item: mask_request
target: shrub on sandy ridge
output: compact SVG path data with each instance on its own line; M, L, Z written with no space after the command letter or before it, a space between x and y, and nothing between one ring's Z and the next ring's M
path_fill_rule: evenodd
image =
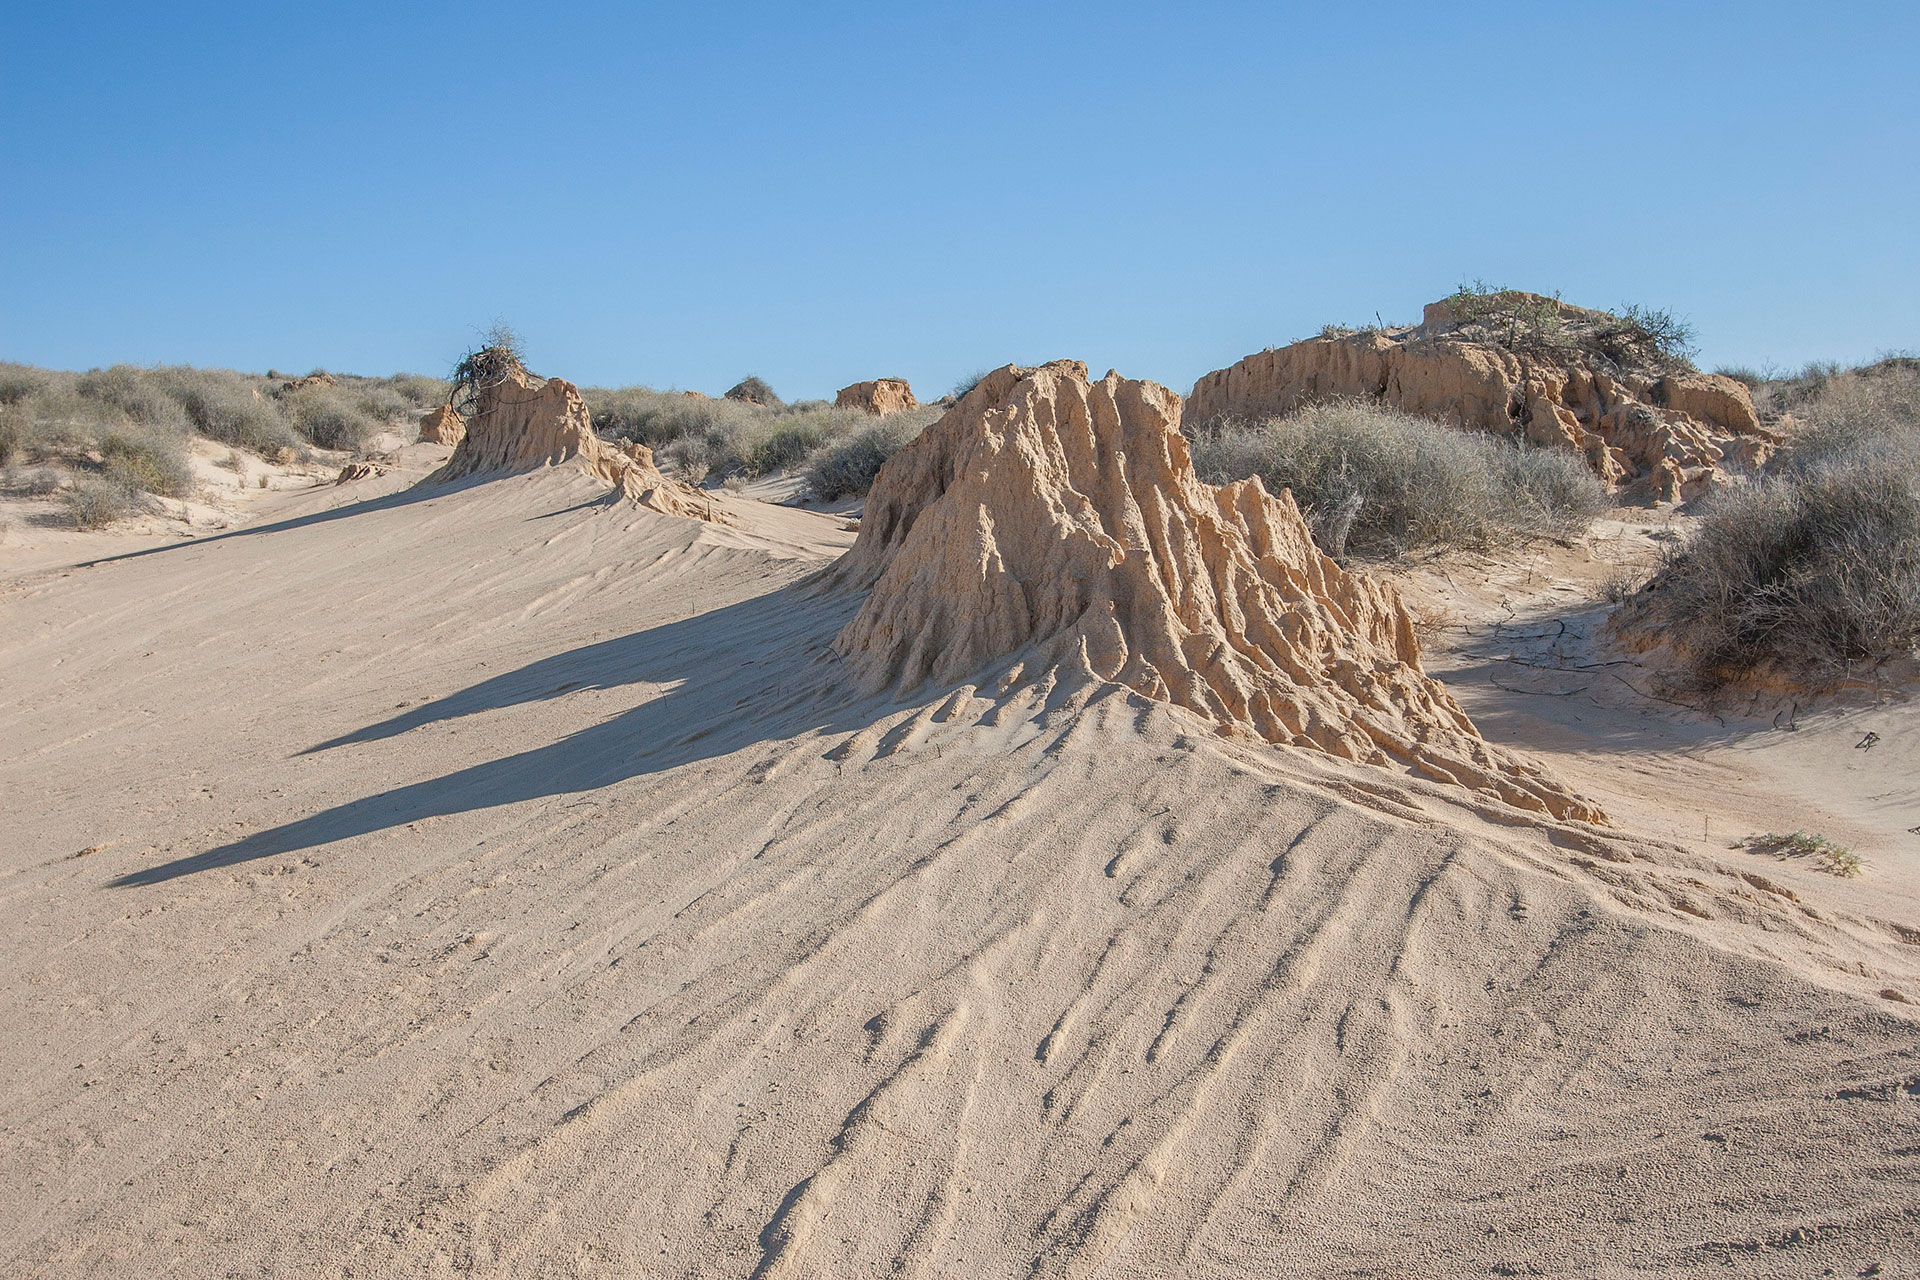
M1763 477L1750 486L1722 490L1709 498L1700 524L1623 616L1623 625L1647 637L1669 640L1695 682L1710 687L1770 669L1823 683L1851 667L1911 655L1920 644L1920 398L1912 394L1920 380L1878 383L1855 372L1827 376L1841 390L1806 407L1807 428Z
M928 422L924 415L904 413L885 418L857 432L848 438L819 450L808 460L804 475L810 493L819 501L833 501L846 496L865 495L886 460L920 434Z
M1192 441L1193 464L1202 479L1218 485L1258 475L1270 491L1291 488L1321 547L1331 554L1383 559L1422 549L1486 549L1524 539L1576 534L1606 505L1605 490L1579 457L1565 450L1535 448L1360 402L1313 405L1287 418L1257 424L1223 423L1198 429Z

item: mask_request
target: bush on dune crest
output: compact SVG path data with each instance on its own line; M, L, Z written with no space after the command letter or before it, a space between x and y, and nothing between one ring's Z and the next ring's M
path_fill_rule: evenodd
M1291 488L1322 549L1337 557L1388 558L1424 549L1486 549L1524 539L1572 535L1582 529L1606 504L1605 490L1579 457L1567 451L1531 447L1364 403L1344 402L1311 406L1286 418L1255 424L1223 422L1197 430L1191 443L1196 473L1209 483L1223 484L1258 475L1270 492Z
M1920 368L1880 370L1821 371L1826 387L1803 400L1796 411L1803 428L1765 476L1746 487L1720 491L1709 499L1701 523L1621 617L1624 626L1646 637L1670 641L1694 683L1710 688L1768 670L1825 683L1850 668L1912 655L1920 644Z

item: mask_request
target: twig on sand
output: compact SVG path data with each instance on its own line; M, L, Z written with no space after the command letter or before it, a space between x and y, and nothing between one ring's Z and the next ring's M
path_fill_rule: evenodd
M1616 673L1609 671L1604 673L1618 681L1635 693L1646 698L1686 709L1712 718L1724 728L1725 722L1721 716L1707 709L1643 690Z
M1496 688L1508 692L1536 696L1565 697L1585 692L1586 686L1560 690L1528 690L1502 684L1489 674L1489 682Z

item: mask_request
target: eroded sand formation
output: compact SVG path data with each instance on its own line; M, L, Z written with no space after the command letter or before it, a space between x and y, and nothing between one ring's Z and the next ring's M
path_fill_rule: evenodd
M571 462L621 491L626 498L660 513L720 523L734 522L711 495L659 472L648 446L635 443L617 445L600 439L592 431L589 414L576 386L560 378L541 379L521 371L514 371L482 389L452 458L428 480L438 482L489 474L519 472Z
M466 434L466 423L459 413L450 405L443 405L422 416L417 440L421 442L457 446Z
M1614 316L1531 295L1513 296L1553 326L1553 341L1502 342L1498 318L1469 319L1445 302L1429 304L1419 326L1319 337L1253 355L1199 379L1186 406L1186 422L1197 425L1222 418L1256 419L1280 416L1314 402L1346 398L1369 398L1404 411L1581 452L1604 482L1619 487L1645 478L1653 496L1666 501L1688 501L1725 477L1728 466L1749 467L1764 462L1779 439L1760 424L1747 387L1733 379L1660 363Z
M916 408L919 404L906 379L883 378L853 384L840 390L836 395L835 407L857 409L877 415L884 415Z
M1265 739L1373 764L1393 762L1554 817L1605 822L1603 813L1529 764L1486 743L1445 689L1422 673L1410 616L1390 587L1344 570L1318 551L1290 494L1268 495L1257 478L1216 488L1197 480L1179 430L1180 398L1157 384L1108 375L1096 383L1079 361L1058 361L1036 369L1003 368L988 375L937 423L888 461L872 488L857 543L830 574L834 584L872 592L833 644L868 689L956 681L1031 646L1040 662L1068 664Z

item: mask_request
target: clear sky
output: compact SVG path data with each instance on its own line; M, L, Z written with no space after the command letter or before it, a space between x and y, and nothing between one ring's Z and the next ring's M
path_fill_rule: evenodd
M1186 390L1200 373L1336 322L1409 320L1465 278L1553 292L1582 305L1671 307L1699 328L1703 365L1863 358L1920 343L1920 4L1283 4L73 5L0 5L0 358L78 369L118 361L439 373L496 317L521 330L534 368L578 381L721 390L751 372L798 399L868 376L905 375L928 398L981 367L1070 356Z

